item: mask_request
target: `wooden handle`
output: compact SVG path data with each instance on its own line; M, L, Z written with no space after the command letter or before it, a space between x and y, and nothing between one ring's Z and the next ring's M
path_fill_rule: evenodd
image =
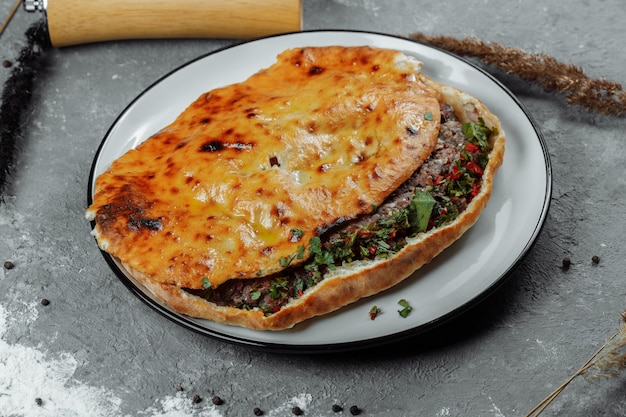
M126 39L161 38L197 38L204 37L245 39L301 30L302 20L302 0L102 0L48 0L47 7L48 28L53 46L63 46L102 41Z

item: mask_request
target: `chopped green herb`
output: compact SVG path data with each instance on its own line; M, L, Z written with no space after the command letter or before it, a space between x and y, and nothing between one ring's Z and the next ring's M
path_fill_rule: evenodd
M478 123L469 122L462 125L462 129L465 136L469 140L480 147L481 151L486 152L490 150L489 137L494 132L485 125L484 119L480 118L479 119Z
M273 280L270 287L269 294L272 299L277 299L282 298L287 296L286 289L288 285L288 281L285 277L281 277Z
M255 301L260 299L258 298L260 298L262 294L261 291L252 291L250 294L250 298Z
M408 215L409 223L420 232L426 231L433 208L436 202L432 195L426 191L418 190L415 193L410 203Z
M370 310L369 312L369 316L371 320L373 320L379 315L381 311L377 306L373 306Z
M298 245L297 257L296 255L297 259L304 259L305 248L304 245L300 245L299 247Z
M298 242L304 236L304 232L300 229L296 228L297 229L293 229L290 231L289 240L292 242Z
M404 307L400 310L398 310L399 315L404 318L405 318L409 315L412 310L412 308L409 304L407 300L403 299L402 299L397 303L402 307Z
M280 258L280 266L285 267L289 266L293 260L294 259L295 259L297 255L295 252L287 257L284 256Z
M433 121L434 119L432 112L429 111L424 114L424 119L428 121Z
M203 277L200 282L204 289L209 289L211 288L211 284L208 278L207 277Z

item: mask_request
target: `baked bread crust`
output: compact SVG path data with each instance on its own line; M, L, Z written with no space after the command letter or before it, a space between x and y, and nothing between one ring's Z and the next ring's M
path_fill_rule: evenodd
M332 312L358 300L378 293L400 283L458 239L476 222L491 196L494 178L503 161L505 144L505 137L498 119L477 99L457 89L437 83L418 72L412 72L420 91L428 99L419 109L420 115L430 111L434 119L439 121L439 103L446 103L452 106L461 122L478 122L479 118L494 132L489 139L492 148L489 154L489 161L482 174L480 191L454 221L407 239L407 245L388 258L354 262L340 266L325 275L324 279L273 314L267 315L259 309L249 310L215 304L192 294L182 288L199 288L200 280L197 273L189 276L174 276L166 274L158 274L141 263L135 263L133 256L127 257L123 255L128 245L116 250L110 246L103 248L110 252L134 278L175 312L220 323L262 330L280 330L290 328L302 321ZM406 165L385 177L397 176L397 181L386 185L380 192L377 200L367 204L375 204L388 195L416 169L420 166L433 148L437 134L429 129L423 138L425 143L419 152L410 154L418 162ZM234 274L210 281L214 288ZM234 275L241 278L255 278L250 272ZM321 48L317 51L331 51L336 58L340 50ZM146 241L131 241L130 245L151 245ZM341 53L356 53L358 48L341 49ZM98 220L97 207L90 207L91 215ZM350 218L360 214L352 209L347 212ZM338 219L336 215L325 220L331 222ZM269 274L275 271L268 267L263 273ZM287 254L295 252L293 247L283 253ZM100 221L106 220L104 215L100 214ZM259 265L254 265L254 271L259 270ZM300 50L311 52L310 47ZM100 189L108 189L106 183ZM292 59L297 55L287 55ZM406 154L406 148L400 152ZM172 129L165 129L166 134Z
M199 97L171 124L116 160L97 180L94 201L87 213L97 221L94 231L100 247L157 282L200 290L203 276L215 287L231 279L252 279L282 270L279 259L292 255L305 240L336 224L369 212L410 176L430 154L436 143L439 126L439 106L435 91L420 78L421 62L396 51L366 47L310 47L283 51L274 65L253 75L246 81L213 90ZM304 234L296 238L289 234L296 228Z
M491 196L495 174L503 162L505 147L505 136L498 118L493 114L477 99L457 89L437 83L423 76L424 81L438 92L438 99L453 106L457 115L462 122L477 122L480 117L493 132L490 138L491 150L488 163L482 176L481 191L472 200L467 207L454 221L443 226L409 239L407 245L389 258L370 261L359 261L340 267L315 286L274 314L267 316L260 310L245 310L233 307L219 306L204 299L190 294L178 287L156 282L138 271L129 268L130 273L147 288L176 312L221 323L261 330L280 330L290 328L302 321L329 313L365 297L371 296L394 286L411 276L418 269L429 262L463 235L476 222Z

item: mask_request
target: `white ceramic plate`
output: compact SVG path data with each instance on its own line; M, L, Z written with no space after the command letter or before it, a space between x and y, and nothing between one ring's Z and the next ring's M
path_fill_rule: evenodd
M552 188L551 167L545 143L535 124L511 92L485 72L449 53L402 38L366 32L338 31L312 31L275 36L247 42L208 54L182 66L148 88L127 107L112 126L103 140L95 157L90 178L88 200L92 201L95 178L109 167L112 161L169 123L202 93L217 87L240 81L273 63L277 54L288 48L307 46L341 45L348 46L366 45L399 50L424 62L423 72L435 80L457 87L479 98L500 118L507 140L505 160L495 182L492 198L476 225L434 261L397 286L385 292L363 300L329 315L307 321L288 331L272 332L255 331L186 317L173 312L154 298L107 254L103 254L116 274L136 295L163 315L192 330L230 342L277 351L310 352L352 349L377 345L425 331L464 311L488 294L511 272L535 241L547 214ZM400 298L408 301L414 309L407 318L401 318L397 312ZM369 319L368 312L376 304L383 312L373 321Z

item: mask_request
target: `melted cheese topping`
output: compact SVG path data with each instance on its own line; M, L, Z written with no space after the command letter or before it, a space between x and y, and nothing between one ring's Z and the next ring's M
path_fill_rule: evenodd
M100 247L156 281L191 288L202 288L201 280L206 277L214 288L230 278L253 278L282 270L280 259L292 255L312 237L343 221L371 211L420 166L435 146L439 125L439 106L434 92L418 78L421 63L396 51L363 47L323 47L288 50L279 55L277 63L242 82L214 90L200 96L173 123L118 159L97 180L94 201L87 213L96 219L95 233ZM303 236L293 233L294 228L303 231Z

